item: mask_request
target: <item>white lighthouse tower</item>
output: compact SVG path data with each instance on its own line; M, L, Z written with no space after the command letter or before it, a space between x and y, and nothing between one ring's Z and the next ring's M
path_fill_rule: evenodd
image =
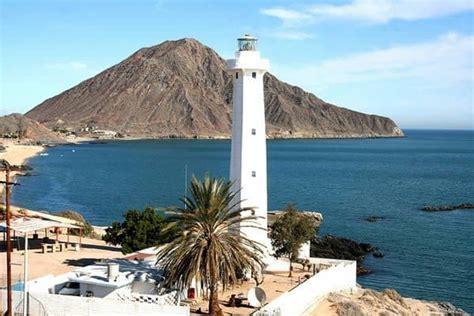
M250 239L260 243L267 248L269 244L267 236L267 167L265 118L263 77L269 68L269 61L261 58L260 53L256 49L257 38L246 35L238 39L238 50L235 54L235 59L227 60L227 69L233 77L233 100L232 139L230 173L230 180L234 182L234 190L239 190L237 198L242 201L240 207L254 207L256 216L260 217L255 224L263 229L244 227L239 227L239 233ZM267 254L269 249L264 249Z

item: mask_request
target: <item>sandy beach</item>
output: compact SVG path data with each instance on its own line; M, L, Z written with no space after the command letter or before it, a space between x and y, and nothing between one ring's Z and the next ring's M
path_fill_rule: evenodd
M45 149L44 147L39 145L27 145L19 144L15 141L2 139L0 143L2 143L5 148L4 152L0 153L0 159L5 159L12 165L19 165L24 164L26 160L38 154Z

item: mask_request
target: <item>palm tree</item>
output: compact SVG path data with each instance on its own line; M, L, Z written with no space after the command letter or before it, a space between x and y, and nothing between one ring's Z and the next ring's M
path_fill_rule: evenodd
M231 190L232 183L221 179L211 178L206 175L203 181L200 181L193 176L191 181L190 196L180 200L185 204L184 208L175 207L171 210L175 218L169 228L178 229L178 237L158 251L157 263L165 272L165 286L173 286L181 288L190 286L193 280L205 290L209 290L209 314L214 315L223 315L218 299L218 283L222 285L222 290L237 281L239 271L256 271L262 268L262 245L236 233L236 227L255 227L253 223L257 218L256 216L246 216L241 213L253 210L253 208L239 208L236 199L236 193Z

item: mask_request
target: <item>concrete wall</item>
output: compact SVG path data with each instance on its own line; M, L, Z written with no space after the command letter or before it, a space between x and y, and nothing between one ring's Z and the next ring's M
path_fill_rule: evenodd
M256 316L292 316L305 315L319 302L329 293L345 290L348 291L356 291L356 262L352 261L311 258L311 263L333 266L321 271L300 285L290 291L283 294L253 314Z
M38 315L59 316L67 315L72 316L105 315L152 315L175 316L190 316L190 311L188 306L180 306L162 305L132 302L123 302L115 300L96 298L89 298L49 294L43 293L34 293L30 295L29 305L30 315L34 316ZM6 311L6 290L0 290L0 312ZM22 292L13 291L13 306L21 305Z

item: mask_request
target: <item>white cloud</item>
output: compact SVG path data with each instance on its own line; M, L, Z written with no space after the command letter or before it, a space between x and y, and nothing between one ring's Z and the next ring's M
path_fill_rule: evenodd
M408 45L397 46L326 60L316 64L298 64L281 66L275 65L275 69L282 78L294 84L302 85L308 89L322 88L332 85L348 83L387 80L406 78L417 79L423 82L447 85L473 81L474 71L473 65L474 47L474 36L461 35L454 33L448 33L432 41Z
M311 22L313 18L310 14L300 11L293 10L280 7L273 8L263 9L259 12L265 15L274 17L278 18L282 20L285 26L292 27L297 26Z
M261 10L261 13L279 18L288 26L311 22L316 20L327 19L342 19L357 20L372 23L385 23L394 20L405 20L409 21L446 16L474 9L474 1L470 0L354 0L347 4L338 5L330 4L325 4L308 6L300 10L296 10L280 7Z
M279 7L275 8L273 8L265 9L261 10L261 13L267 15L277 17L281 19L287 20L289 21L294 20L298 20L311 18L312 17L308 14L304 13L294 10L287 9Z

